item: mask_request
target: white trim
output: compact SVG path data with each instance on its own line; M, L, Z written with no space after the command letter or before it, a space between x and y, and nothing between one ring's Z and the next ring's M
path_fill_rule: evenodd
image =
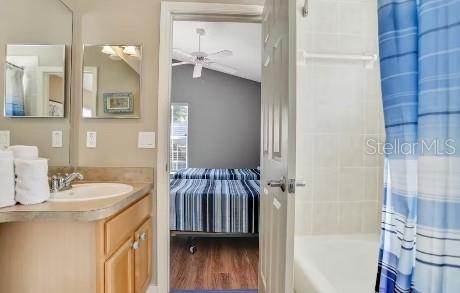
M203 15L204 19L207 15L212 15L214 19L220 16L231 20L233 17L240 22L243 17L253 18L262 16L263 6L257 5L226 4L208 3L178 2L172 2L162 1L161 5L160 28L159 70L158 109L158 127L157 132L158 136L157 165L156 179L157 189L157 249L157 266L158 282L157 293L167 293L169 290L169 270L170 266L169 259L170 251L169 210L169 171L167 167L169 159L169 132L171 67L172 49L172 25L176 14L183 18L186 15Z
M158 291L158 287L154 285L151 285L147 288L146 293L157 293Z

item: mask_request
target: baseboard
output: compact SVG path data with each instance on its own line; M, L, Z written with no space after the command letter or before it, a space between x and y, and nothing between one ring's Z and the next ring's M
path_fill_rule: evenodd
M150 285L146 292L147 293L157 293L158 291L157 286L153 285Z

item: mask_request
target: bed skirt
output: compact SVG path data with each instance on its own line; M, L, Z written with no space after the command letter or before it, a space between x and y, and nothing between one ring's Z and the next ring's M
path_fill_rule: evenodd
M246 233L257 234L259 222L259 208L260 184L258 180L215 180L193 179L172 179L170 182L170 229L174 231L199 232L220 233Z

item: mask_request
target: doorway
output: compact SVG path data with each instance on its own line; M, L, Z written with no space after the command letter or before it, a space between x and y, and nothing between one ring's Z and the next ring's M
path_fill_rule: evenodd
M261 24L252 22L177 20L173 23L171 91L170 138L170 160L169 164L170 182L170 287L172 292L179 290L242 290L258 288L258 232L260 196L261 94Z
M282 171L287 178L296 175L293 171L295 156L294 145L295 137L287 139L286 135L291 136L295 127L295 107L283 108L289 104L295 105L295 81L288 84L288 80L295 80L295 58L286 58L295 55L295 49L289 41L295 37L295 30L288 29L288 3L267 3L265 8L257 5L239 5L227 4L162 2L160 41L160 57L158 113L158 141L162 146L157 153L157 186L158 238L158 288L161 293L169 292L170 276L169 272L170 252L171 228L169 224L171 216L169 189L169 184L171 175L169 171L170 157L170 122L172 55L173 34L172 30L174 21L202 21L253 22L262 23L263 55L262 75L265 74L266 88L265 96L269 97L277 94L283 101L282 119L276 120L272 114L268 119L273 127L275 120L283 123L282 142L284 151L277 156L270 156L266 159L279 162L268 167L281 167L276 171ZM282 292L290 292L292 259L287 248L293 246L292 240L293 214L286 211L293 208L293 192L286 188L288 181L278 180L275 173L269 172L270 177L261 178L262 194L261 210L265 213L265 219L277 210L281 221L276 225L271 225L267 222L261 227L266 239L262 241L258 276L259 292L279 292L278 288L285 288ZM283 91L270 89L268 85L273 78L278 81L276 86ZM276 245L270 245L269 235L280 235ZM289 13L295 12L295 5L290 1ZM272 110L276 100L265 99L265 103L272 103ZM272 200L275 195L282 201ZM266 110L262 102L261 112ZM279 270L268 270L278 266ZM289 122L285 118L290 114ZM286 146L289 140L291 147ZM270 129L267 133L274 133ZM266 283L265 280L274 280ZM275 55L279 52L286 53ZM288 79L288 74L293 77ZM274 139L272 134L269 139Z

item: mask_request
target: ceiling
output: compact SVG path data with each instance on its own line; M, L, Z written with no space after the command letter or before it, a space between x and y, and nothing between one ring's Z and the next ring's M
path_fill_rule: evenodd
M205 29L206 33L201 39L201 50L209 54L215 52L223 50L231 50L234 55L227 57L223 57L216 60L220 63L237 69L229 74L247 79L260 82L261 76L261 25L258 23L217 22L178 21L174 21L173 46L174 49L179 49L187 53L198 51L198 35L195 29L200 28ZM180 56L173 53L173 58L182 61L189 61ZM207 67L222 72L229 73L219 68Z

